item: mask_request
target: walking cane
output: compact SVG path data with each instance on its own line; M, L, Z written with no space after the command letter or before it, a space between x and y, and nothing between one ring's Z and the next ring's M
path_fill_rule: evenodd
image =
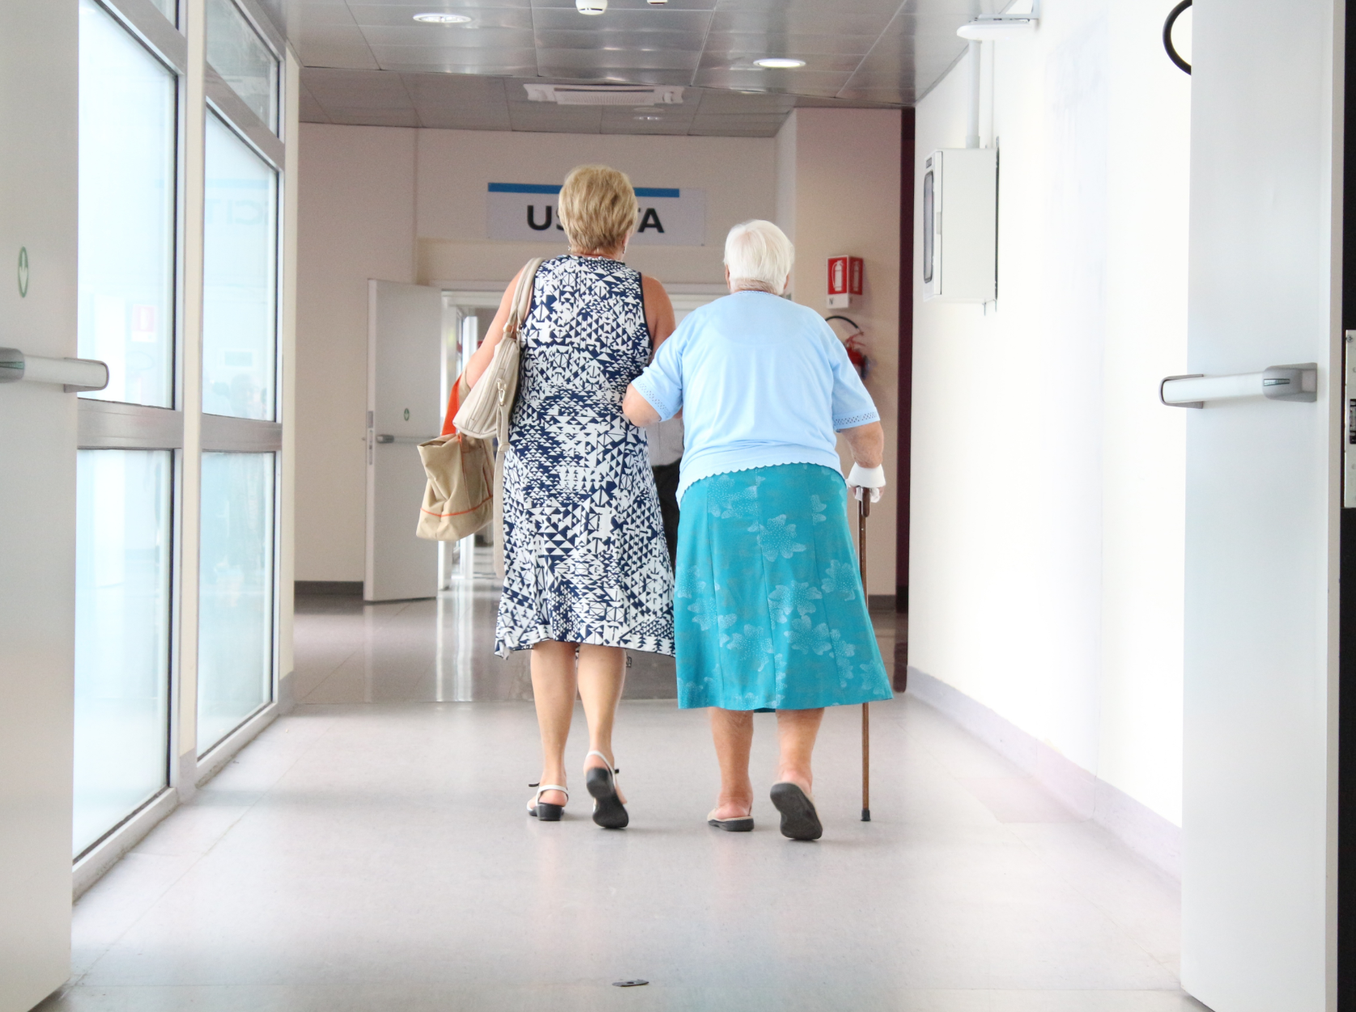
M869 703L863 703L861 724L862 738L862 800L861 821L867 822L871 821L869 798L870 760L870 740ZM857 490L859 497L859 562L864 600L869 609L869 597L867 593L866 542L867 520L870 514L871 498L871 489L861 488Z

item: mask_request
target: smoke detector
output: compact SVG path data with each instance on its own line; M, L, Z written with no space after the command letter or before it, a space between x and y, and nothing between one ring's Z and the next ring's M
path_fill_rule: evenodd
M564 105L605 106L628 106L635 107L683 103L683 87L670 85L654 86L602 85L569 85L528 83L524 86L530 101L554 103Z
M608 9L608 0L575 0L576 11L586 15L601 15Z

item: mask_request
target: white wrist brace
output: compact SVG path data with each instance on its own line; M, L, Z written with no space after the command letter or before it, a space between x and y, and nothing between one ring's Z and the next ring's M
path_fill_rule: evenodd
M864 468L858 464L854 464L847 479L847 484L854 487L881 488L885 487L886 481L883 465L872 468Z
M870 488L871 492L871 502L875 503L880 501L882 495L881 490L886 484L883 466L879 466L872 468L864 468L860 465L854 464L847 479L848 486L854 489L854 495L858 500L862 500L862 490Z

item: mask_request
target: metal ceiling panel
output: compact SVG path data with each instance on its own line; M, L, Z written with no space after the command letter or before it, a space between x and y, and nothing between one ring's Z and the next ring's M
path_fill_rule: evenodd
M531 108L524 104L510 103L509 113L513 129L540 132L601 133L602 107L568 107L533 104Z
M536 45L542 49L574 48L579 49L603 49L611 51L630 51L641 52L653 49L675 49L700 54L706 39L705 33L677 30L609 31L593 32L577 29L539 29L535 31Z
M862 56L869 52L877 40L877 35L784 34L780 33L720 32L714 31L705 39L704 50L707 55L769 56L850 55Z
M674 31L705 34L712 20L712 12L695 10L683 11L654 8L636 10L610 9L605 15L594 17L579 14L571 4L569 8L533 9L534 26L539 30L577 30L595 32Z
M672 0L660 7L638 0L611 0L606 14L592 18L576 12L573 0L352 0L254 0L284 24L304 63L303 116L309 121L409 123L450 128L655 134L693 133L767 137L796 105L889 107L912 103L950 67L965 47L954 30L977 14L998 12L1010 0ZM522 81L675 84L687 89L685 104L641 120L627 108L570 108L526 101ZM465 25L430 25L413 23L415 13L462 13L473 19ZM765 55L805 59L803 69L763 70L752 63ZM354 78L324 77L352 69Z
M400 127L417 127L421 125L413 109L406 110L394 109L375 110L371 108L353 109L338 108L329 110L330 123L341 125L358 125Z

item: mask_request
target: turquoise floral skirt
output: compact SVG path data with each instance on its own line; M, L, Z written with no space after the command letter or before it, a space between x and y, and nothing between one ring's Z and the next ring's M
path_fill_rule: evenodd
M732 710L807 709L888 699L892 695L868 613L846 513L847 490L840 473L815 464L788 464L737 471L705 478L691 485L682 498L674 606L679 703L683 709L714 706Z

